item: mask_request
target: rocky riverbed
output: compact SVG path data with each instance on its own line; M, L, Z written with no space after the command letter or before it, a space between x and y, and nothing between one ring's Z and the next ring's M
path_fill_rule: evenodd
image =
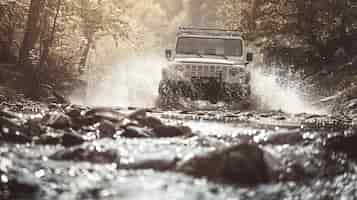
M207 199L259 199L312 199L354 199L357 195L357 171L355 147L357 143L357 135L353 118L353 102L345 105L351 113L343 112L338 115L289 114L279 111L187 110L166 110L156 109L88 107L68 104L49 104L27 101L13 103L2 103L0 113L0 199L61 199L65 200L78 199L190 199L194 200Z

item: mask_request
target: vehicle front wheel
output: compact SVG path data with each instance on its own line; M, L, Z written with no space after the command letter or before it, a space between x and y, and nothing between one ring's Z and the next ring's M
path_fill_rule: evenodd
M167 106L173 104L178 99L179 95L178 89L174 83L170 81L160 81L159 88L159 104L162 106Z

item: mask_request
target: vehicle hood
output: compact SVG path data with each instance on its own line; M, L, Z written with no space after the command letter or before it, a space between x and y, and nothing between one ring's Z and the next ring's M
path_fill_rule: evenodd
M173 62L178 63L199 63L214 64L233 65L242 65L245 63L240 59L228 59L220 58L202 57L178 57L174 59Z

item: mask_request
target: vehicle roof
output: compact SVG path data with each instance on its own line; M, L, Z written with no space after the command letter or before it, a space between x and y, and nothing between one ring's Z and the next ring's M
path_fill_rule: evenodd
M244 39L240 36L236 36L224 35L217 35L201 34L180 34L176 37L181 38L179 37L184 37L201 38L213 38L230 39Z
M186 27L180 27L178 32L177 35L179 37L196 37L215 38L224 38L239 39L243 39L241 34L239 31L233 30L220 29L212 28L206 28Z

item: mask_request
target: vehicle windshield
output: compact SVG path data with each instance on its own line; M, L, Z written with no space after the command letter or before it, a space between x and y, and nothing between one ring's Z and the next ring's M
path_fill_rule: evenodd
M209 38L187 37L182 37L177 40L176 53L179 54L184 54L207 55L228 56L237 57L241 57L243 53L242 40L240 39L233 39L213 38Z

